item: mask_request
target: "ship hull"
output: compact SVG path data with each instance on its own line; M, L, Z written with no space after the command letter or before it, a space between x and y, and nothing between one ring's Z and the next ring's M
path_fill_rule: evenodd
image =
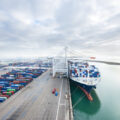
M96 88L95 84L94 86L92 85L86 85L79 82L75 81L71 79L69 80L72 82L77 86L79 86L86 90L89 94L93 88Z

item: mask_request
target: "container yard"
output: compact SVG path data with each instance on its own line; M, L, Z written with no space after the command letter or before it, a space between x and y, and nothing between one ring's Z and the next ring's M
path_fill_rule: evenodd
M35 67L36 65L35 64L21 63L14 63L16 64L11 64L6 68L10 68L9 71L3 72L5 74L1 74L0 81L0 119L3 120L54 120L73 120L72 108L70 92L69 81L66 77L65 79L62 74L57 74L54 78L52 75L52 71L49 65L50 64L37 65L40 67Z
M13 70L4 74L1 75L0 80L0 103L3 102L12 95L14 94L22 88L26 86L29 83L35 78L36 78L42 74L42 73L46 71L45 69L31 69L27 68L25 69Z

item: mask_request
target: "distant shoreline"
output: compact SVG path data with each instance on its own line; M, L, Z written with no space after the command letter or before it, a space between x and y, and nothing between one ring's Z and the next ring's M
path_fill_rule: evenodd
M94 60L87 60L90 62L96 62L108 64L113 65L120 65L120 63L118 62L112 62L106 61Z

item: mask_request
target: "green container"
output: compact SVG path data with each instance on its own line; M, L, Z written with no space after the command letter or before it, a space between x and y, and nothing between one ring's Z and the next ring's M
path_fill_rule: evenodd
M13 89L7 89L7 92L12 91L16 92L15 91L17 90Z
M12 95L12 93L10 92L6 92L7 95Z

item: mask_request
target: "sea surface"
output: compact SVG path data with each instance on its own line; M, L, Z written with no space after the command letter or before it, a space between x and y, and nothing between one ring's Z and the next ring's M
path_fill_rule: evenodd
M113 65L101 63L91 63L98 67L101 74L101 80L99 84L98 83L97 88L91 91L91 94L94 100L91 102L88 100L84 94L74 83L70 82L71 90L72 101L73 109L74 120L120 120L120 65Z

